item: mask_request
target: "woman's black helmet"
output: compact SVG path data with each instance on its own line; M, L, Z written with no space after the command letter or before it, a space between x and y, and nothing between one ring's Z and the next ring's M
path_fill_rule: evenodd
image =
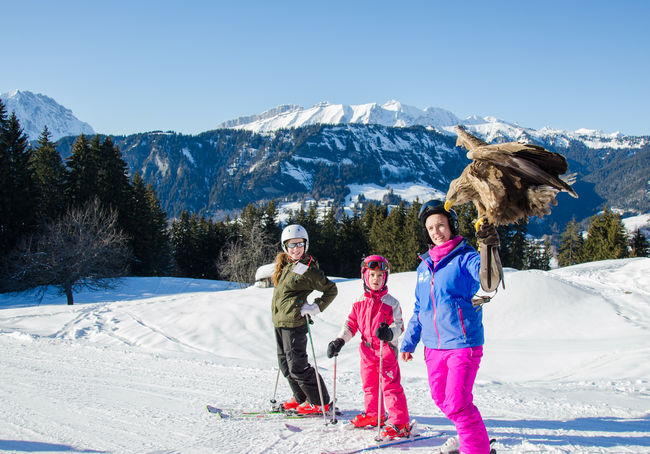
M452 235L454 236L458 235L459 229L459 223L457 213L451 208L448 212L444 207L444 201L434 199L423 204L419 212L419 219L424 231L425 237L428 243L431 244L431 240L426 229L425 223L428 217L434 214L444 214L448 219Z

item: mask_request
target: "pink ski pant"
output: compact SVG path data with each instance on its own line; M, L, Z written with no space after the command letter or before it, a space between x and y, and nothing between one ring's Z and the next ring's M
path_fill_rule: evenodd
M425 348L425 358L432 398L441 411L454 423L458 434L461 454L488 454L490 450L487 432L479 411L473 403L472 390L483 352L482 345L478 347L448 350L438 350Z
M383 398L381 414L384 414L384 405L389 414L387 423L396 424L405 424L410 422L405 394L401 384L401 378L399 366L395 350L391 348L388 343L384 342L382 366L382 392ZM379 400L379 346L373 349L362 342L359 348L361 360L360 370L365 398L365 413L371 416L377 416Z

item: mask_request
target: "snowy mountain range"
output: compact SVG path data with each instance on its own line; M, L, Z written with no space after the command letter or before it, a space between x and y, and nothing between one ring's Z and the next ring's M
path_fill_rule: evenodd
M544 128L537 130L520 126L491 116L483 117L471 116L461 120L450 111L435 107L428 107L423 110L413 106L405 105L395 100L391 100L382 105L375 103L354 105L334 104L322 102L308 108L295 105L283 105L266 111L258 115L242 117L219 124L217 128L230 128L247 130L258 133L265 133L284 128L296 128L318 124L374 124L392 127L404 127L421 126L433 128L443 133L455 135L454 127L460 124L477 133L489 143L509 141L536 142L551 142L559 144L566 144L571 140L583 141L589 148L597 149L606 148L640 148L648 144L648 137L639 140L617 132L609 134L596 130L583 129L572 131Z
M259 115L243 117L220 124L216 128L227 128L244 129L259 133L277 130L283 128L300 127L317 124L347 124L351 123L366 124L377 124L385 126L402 127L415 126L452 127L462 122L452 112L439 108L429 107L423 110L410 106L404 105L392 99L383 105L372 103L356 105L331 104L327 102L321 102L308 109L294 105L284 105L266 111Z
M60 105L53 99L42 94L35 94L29 91L16 90L6 93L0 94L0 99L5 106L8 116L14 111L30 141L37 140L46 125L51 134L51 140L55 141L66 136L77 136L83 134L91 135L95 133L90 125L76 118L70 110Z

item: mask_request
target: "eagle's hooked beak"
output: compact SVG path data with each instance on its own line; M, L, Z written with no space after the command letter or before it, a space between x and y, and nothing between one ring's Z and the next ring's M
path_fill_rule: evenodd
M444 208L448 213L455 202L448 200L446 200L444 204Z

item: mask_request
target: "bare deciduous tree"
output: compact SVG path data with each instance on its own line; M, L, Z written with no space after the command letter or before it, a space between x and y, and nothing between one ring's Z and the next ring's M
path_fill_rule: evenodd
M96 199L89 202L82 208L72 208L61 218L46 225L40 235L28 237L8 258L5 287L11 291L21 291L32 289L43 292L47 286L59 287L61 294L66 293L68 305L73 305L73 293L83 288L96 289L113 288L116 278L126 275L129 253L126 236L117 228L117 211L102 208L100 202Z
M267 230L265 230L261 220L249 225L247 229L243 230L239 238L225 247L221 252L218 267L221 274L231 281L238 282L242 287L244 283L250 284L254 283L256 270L260 266L272 262L277 252L275 242Z

